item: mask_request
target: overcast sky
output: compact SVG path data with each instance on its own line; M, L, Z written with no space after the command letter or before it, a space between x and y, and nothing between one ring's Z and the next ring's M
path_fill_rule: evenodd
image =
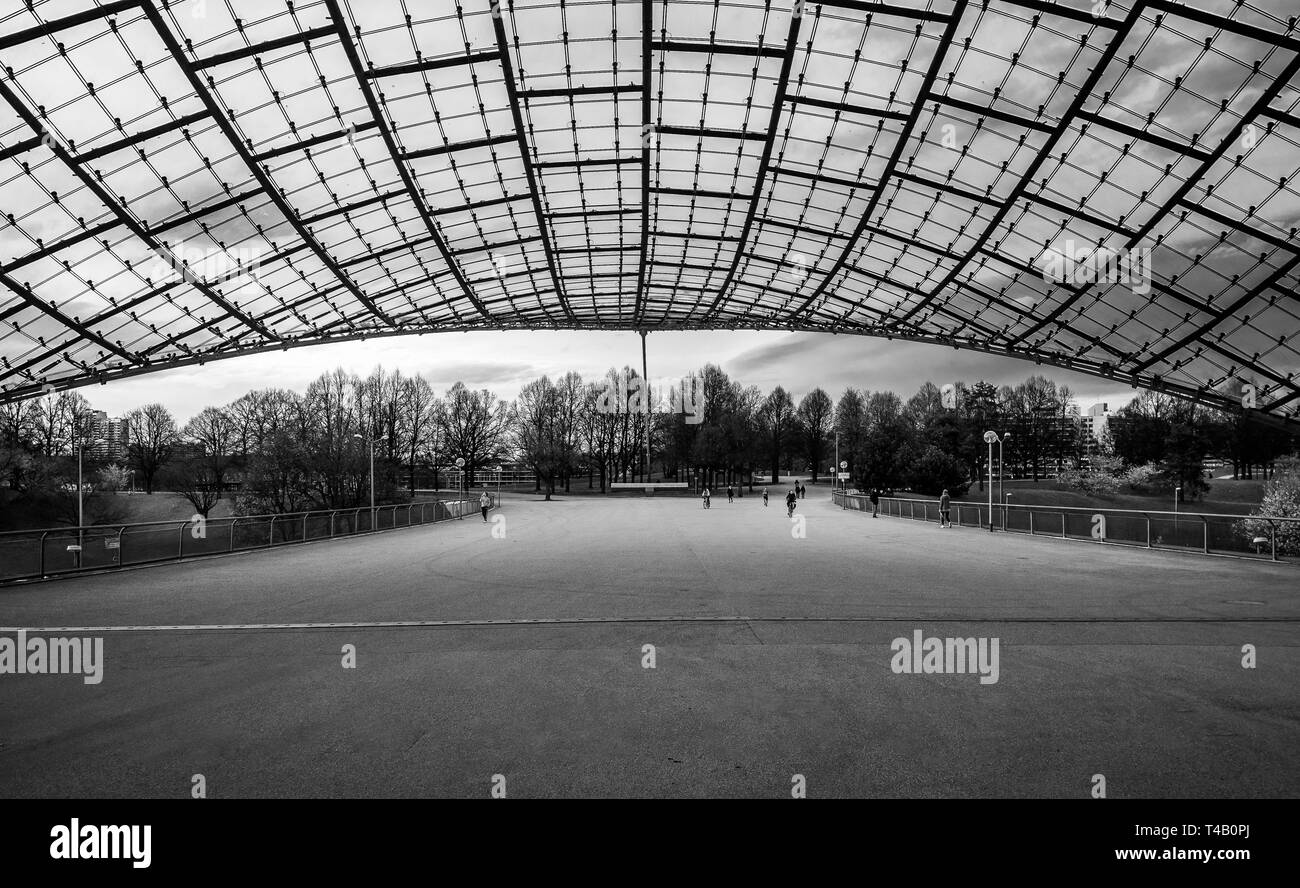
M503 398L513 398L523 384L544 374L556 376L573 369L590 379L615 366L640 365L640 339L634 332L516 332L510 331L401 337L314 347L232 359L155 373L148 376L80 389L96 408L117 415L146 402L162 402L182 422L206 406L227 404L253 388L282 387L302 391L312 379L338 366L363 375L378 365L425 376L440 394L456 381L491 390ZM652 333L647 340L649 377L677 377L711 362L722 366L734 379L767 391L780 383L797 399L819 385L836 398L847 386L897 392L906 398L927 380L937 383L985 380L998 384L1018 383L1036 371L1070 387L1084 409L1101 400L1115 407L1131 398L1134 390L1088 376L1028 362L922 344L845 335L728 331Z

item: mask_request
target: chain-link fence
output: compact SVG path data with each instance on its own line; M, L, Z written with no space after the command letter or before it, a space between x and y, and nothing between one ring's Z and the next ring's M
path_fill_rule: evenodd
M294 544L434 523L478 513L478 497L471 500L430 501L405 504L267 515L214 518L84 527L74 527L0 533L0 582L51 577ZM490 509L497 506L495 494L489 493Z
M1300 519L1271 516L1252 516L1037 505L994 504L991 509L993 531L1090 540L1105 543L1212 554L1226 554L1280 560L1285 556L1300 556ZM879 515L938 523L941 517L938 500L880 497L878 507ZM990 529L990 506L986 503L952 501L948 520L955 526ZM842 508L871 512L873 508L866 495L834 492L833 501Z

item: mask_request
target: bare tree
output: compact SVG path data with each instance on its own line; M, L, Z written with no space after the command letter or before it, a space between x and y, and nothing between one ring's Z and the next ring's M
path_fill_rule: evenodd
M465 478L472 479L476 469L487 465L499 457L503 450L508 418L508 407L487 389L471 390L461 382L457 382L446 395L445 453L450 457L465 459Z
M789 440L795 425L795 410L791 397L782 386L777 386L766 398L759 411L768 445L771 465L772 484L779 483L780 465L780 457L789 445Z
M422 376L404 378L399 385L398 418L394 432L402 459L406 462L409 488L414 491L416 484L416 467L421 460L429 458L435 452L439 437L440 404L431 386Z
M228 472L237 435L237 425L231 413L221 408L207 407L188 422L182 433L183 438L200 446L203 450L205 467L204 474L210 477L219 497Z
M825 391L820 388L816 388L801 400L798 410L799 426L804 438L804 451L811 469L813 484L818 481L818 469L826 454L828 437L831 433L834 411L832 401Z
M523 458L545 486L545 498L548 502L554 494L557 476L562 476L572 463L572 450L566 437L564 394L548 377L544 376L524 386L511 412L514 437Z
M171 413L161 403L152 403L131 411L125 417L129 432L129 456L132 467L140 472L146 493L152 494L155 479L161 468L171 460L179 438L175 421Z

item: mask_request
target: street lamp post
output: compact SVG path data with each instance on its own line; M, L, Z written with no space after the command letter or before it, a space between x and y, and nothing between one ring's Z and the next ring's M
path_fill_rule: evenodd
M82 558L84 543L84 494L83 471L83 452L84 446L81 414L74 414L73 433L77 448L77 493L78 515L78 535L75 564L79 568L82 564Z
M993 497L994 489L993 466L993 445L996 441L999 446L999 476L1001 476L1002 450L1003 441L1010 437L1010 432L1000 438L994 431L990 430L984 434L984 440L988 445L988 493L989 527L991 533L994 529L994 520ZM1001 490L998 497L1001 499Z
M376 530L374 463L374 449L375 443L387 440L387 435L375 439L373 438L369 439L370 490L369 491L371 518L371 531ZM364 436L354 433L353 438L360 440L365 440Z
M1012 436L1007 432L999 440L998 456L999 466L999 498L1005 502L1005 476L1003 452L1003 443ZM1003 515L1004 513L1003 529L1006 530L1007 512L1004 504Z
M832 467L831 488L833 496L838 480L838 467L840 463L839 454L839 435L837 430L835 436L835 462ZM841 498L841 505L844 506L844 494L842 491Z

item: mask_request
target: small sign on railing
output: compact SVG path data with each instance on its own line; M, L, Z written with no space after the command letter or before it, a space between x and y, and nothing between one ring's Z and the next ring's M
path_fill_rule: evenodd
M120 548L120 540L116 539L105 539L105 548L111 550Z

